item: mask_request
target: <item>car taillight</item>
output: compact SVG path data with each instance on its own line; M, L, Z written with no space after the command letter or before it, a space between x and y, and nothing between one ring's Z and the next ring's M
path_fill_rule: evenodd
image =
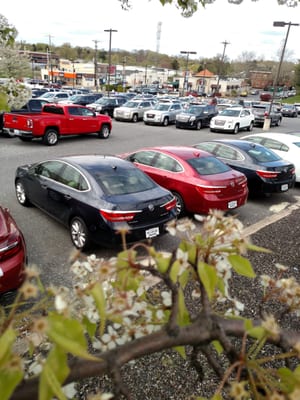
M162 205L161 207L163 207L168 211L169 211L174 208L176 208L176 200L175 198L170 201Z
M99 210L99 211L102 216L102 217L111 222L123 222L130 221L134 218L137 213L142 212L140 211L123 211L105 210Z
M20 236L17 234L12 236L9 239L3 243L0 243L0 260L3 260L8 259L14 255L19 252L21 245L21 240Z
M203 185L199 185L195 187L202 195L202 193L211 194L215 194L220 193L224 188L225 190L226 186L214 186L208 185L210 186Z
M279 172L274 171L258 170L256 172L260 177L268 179L275 178L279 175Z
M32 128L33 126L33 120L31 119L27 119L27 126L28 128Z
M237 181L239 185L240 185L244 187L247 185L247 178L245 177L240 177Z

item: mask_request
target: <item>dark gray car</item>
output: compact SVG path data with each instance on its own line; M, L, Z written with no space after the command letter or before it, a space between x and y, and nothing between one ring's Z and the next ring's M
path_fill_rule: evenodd
M282 114L280 110L277 106L272 105L269 103L265 103L267 104L260 103L262 104L256 104L252 106L251 110L255 117L254 121L254 125L257 126L263 126L266 118L270 118L270 126L280 126L280 125L282 121ZM270 109L271 106L271 111Z

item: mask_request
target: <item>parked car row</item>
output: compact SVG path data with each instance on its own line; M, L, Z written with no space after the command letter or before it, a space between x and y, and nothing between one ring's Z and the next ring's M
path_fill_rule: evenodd
M35 206L67 227L73 244L77 249L84 251L93 246L120 246L123 234L128 242L147 240L165 234L168 222L190 213L207 214L211 208L229 211L246 205L249 195L270 195L274 193L285 193L300 180L299 154L300 150L300 135L267 133L246 135L240 139L218 139L197 143L193 146L166 146L143 148L114 156L102 155L84 155L60 157L20 166L16 169L14 182L17 201L24 207ZM0 294L15 289L24 281L27 256L24 237L8 210L0 207Z

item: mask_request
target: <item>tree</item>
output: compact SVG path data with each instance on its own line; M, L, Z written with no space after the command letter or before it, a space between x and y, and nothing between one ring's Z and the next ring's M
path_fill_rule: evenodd
M122 376L124 365L143 356L172 349L181 357L189 361L201 380L205 377L203 368L212 370L216 378L214 400L231 398L240 399L296 399L300 384L298 363L300 334L279 327L279 321L289 313L299 316L299 284L291 277L285 278L285 268L278 264L273 277L266 275L258 277L246 256L249 251L268 251L252 244L242 233L242 225L235 217L225 217L222 212L214 211L202 221L202 231L195 231L195 225L191 219L182 219L169 225L169 233L179 235L182 241L172 253L158 252L151 244L137 243L128 249L124 243L124 250L111 260L101 260L92 255L86 258L74 253L71 269L75 277L73 290L65 288L43 288L35 268L28 268L26 281L19 291L13 305L0 313L0 382L1 400L67 398L60 386L88 377L108 375L114 383L109 393L99 393L95 399L131 399L130 392ZM255 296L261 298L261 306L256 319L247 318L247 309L241 300L236 296L243 287L249 291L251 280L255 280ZM273 301L282 305L275 316L268 314L274 307ZM241 278L241 287L234 292L232 282ZM23 346L22 358L14 345L21 342ZM26 302L30 299L36 299L24 309L17 304Z
M10 78L6 83L0 86L0 111L5 111L10 110L12 107L17 108L23 106L30 97L30 91L24 87L24 85L17 82L15 78L22 78L30 72L29 58L25 55L20 53L15 46L15 38L17 35L17 31L14 27L10 26L6 18L2 15L0 15L0 77L5 78Z
M213 3L216 0L157 0L163 5L171 3L175 4L181 12L182 16L187 17L191 16L198 11L199 7L203 7L207 4ZM295 7L299 4L297 0L277 0L279 5L286 5L290 7ZM132 6L130 0L119 0L123 9L130 9ZM236 4L241 4L244 0L228 0L229 3ZM256 1L258 0L251 0Z

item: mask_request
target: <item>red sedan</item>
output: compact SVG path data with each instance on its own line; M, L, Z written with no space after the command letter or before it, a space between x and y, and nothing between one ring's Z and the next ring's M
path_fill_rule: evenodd
M237 208L245 204L248 196L247 180L244 174L234 170L207 152L187 146L164 146L160 147L143 148L131 153L121 154L120 156L132 162L159 184L172 192L176 198L177 202L177 215L181 216L187 213L192 213L207 214L210 209L228 210Z
M23 283L25 275L24 271L26 260L26 247L23 235L10 213L8 209L0 206L0 294L16 289Z

